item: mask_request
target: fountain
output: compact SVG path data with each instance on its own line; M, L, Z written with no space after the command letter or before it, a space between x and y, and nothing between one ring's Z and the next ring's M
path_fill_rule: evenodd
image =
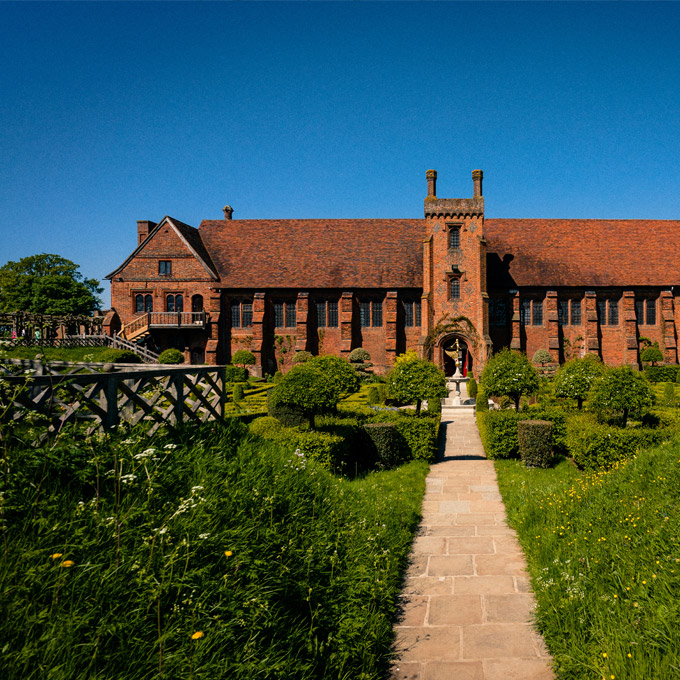
M462 376L461 369L461 349L459 340L457 337L453 349L445 349L444 352L455 362L455 371L453 375L447 378L447 387L449 391L449 397L442 401L442 406L464 406L463 399L467 399L467 383L470 378ZM462 383L462 391L465 393L463 397L461 390Z

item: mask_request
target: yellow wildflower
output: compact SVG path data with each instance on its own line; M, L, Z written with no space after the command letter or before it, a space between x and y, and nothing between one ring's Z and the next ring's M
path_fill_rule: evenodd
M53 560L59 559L64 554L60 553L55 553L50 556Z
M70 560L66 560L62 562L60 566L63 567L71 567L74 565L74 561Z
M200 639L200 638L204 637L204 632L202 631L198 631L193 634L192 633L191 639L194 640Z
M226 557L229 557L233 555L232 551L228 550L223 552Z

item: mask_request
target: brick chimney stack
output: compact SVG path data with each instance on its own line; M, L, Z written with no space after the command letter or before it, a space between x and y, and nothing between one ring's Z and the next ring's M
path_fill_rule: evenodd
M224 219L226 220L230 220L232 219L233 209L230 205L225 205L223 209L224 215Z
M148 220L137 220L138 242L139 246L148 236L151 231L156 227L156 223Z
M432 169L426 171L427 187L427 198L436 198L436 189L437 171Z
M472 171L473 186L474 188L473 194L473 198L478 198L483 196L482 189L483 171L478 169Z

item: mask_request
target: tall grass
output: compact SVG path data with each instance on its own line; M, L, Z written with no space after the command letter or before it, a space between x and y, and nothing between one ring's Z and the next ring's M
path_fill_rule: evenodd
M335 478L297 454L250 438L239 423L189 429L149 440L133 434L95 441L64 437L53 446L41 449L14 447L6 451L1 462L0 629L0 678L25 680L187 678L373 679L382 677L387 666L393 616L402 570L417 521L427 467L418 462L352 482Z
M607 472L584 474L565 462L550 470L526 469L518 461L496 461L500 486L510 519L526 551L538 603L537 622L554 657L560 680L680 678L680 501L680 440L643 453Z

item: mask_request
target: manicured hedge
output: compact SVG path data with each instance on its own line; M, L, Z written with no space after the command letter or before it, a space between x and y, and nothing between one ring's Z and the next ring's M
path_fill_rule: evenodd
M229 365L225 365L225 381L233 383L238 382L246 382L248 378L248 370L244 367Z
M517 412L513 410L489 411L478 411L477 422L481 438L487 457L492 458L519 458L518 421L530 419L551 421L553 425L551 436L551 444L554 451L563 454L566 450L566 421L564 412L557 410L543 410L530 408L525 411Z
M569 452L578 466L583 469L594 470L612 467L617 462L634 456L643 448L651 447L669 439L678 431L673 428L619 428L598 423L589 415L570 418L567 428L567 444Z
M250 431L268 440L276 442L293 452L298 450L307 458L316 461L331 472L344 472L345 466L345 459L349 454L345 439L338 435L315 431L301 431L293 428L283 427L275 418L266 416L254 420L249 427Z
M644 368L644 374L650 382L675 382L679 375L680 366L676 365L666 365L664 366L648 366Z
M410 452L410 459L416 459L430 462L435 459L437 451L439 424L440 420L438 416L427 413L416 416L410 413L406 414L400 411L379 413L371 419L375 422L393 422L396 426L398 431L403 438Z
M369 423L363 426L367 439L369 457L375 459L377 469L389 469L397 467L408 460L408 448L395 423Z
M525 466L546 468L550 466L552 455L552 451L551 438L553 426L552 422L541 420L520 420L518 423L518 439L521 458Z

